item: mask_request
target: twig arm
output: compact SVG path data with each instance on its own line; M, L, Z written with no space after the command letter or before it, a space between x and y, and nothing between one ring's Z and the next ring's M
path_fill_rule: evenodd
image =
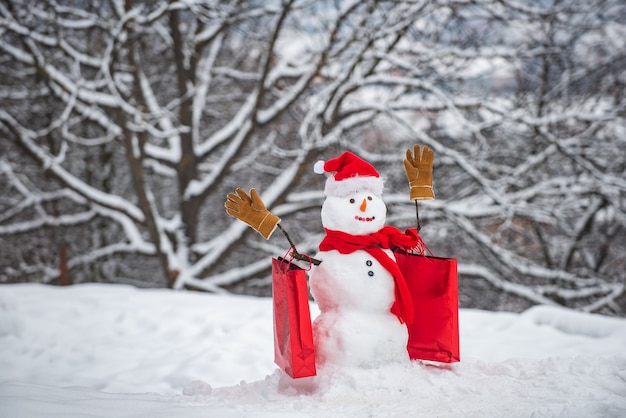
M416 216L417 220L417 232L419 233L421 229L421 226L419 216L418 202L416 199L415 201Z
M285 236L289 243L291 248L292 248L293 256L296 260L304 261L308 261L315 265L320 265L321 261L311 257L305 255L301 255L296 249L295 245L291 239L289 235L279 222L277 225L278 227Z

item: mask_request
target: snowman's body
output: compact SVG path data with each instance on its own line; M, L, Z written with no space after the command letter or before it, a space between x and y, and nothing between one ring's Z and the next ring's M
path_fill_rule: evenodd
M317 355L320 363L330 363L350 366L369 367L379 364L408 360L406 348L408 336L407 328L390 310L395 300L395 288L393 276L372 256L365 250L358 250L345 255L336 250L319 251L316 257L323 262L313 269L310 278L311 292L319 306L321 313L313 323ZM383 228L386 218L386 206L380 197L367 191L358 191L342 196L327 196L322 208L322 224L326 229L339 231L354 235L366 235L374 233ZM392 251L385 250L386 254L395 261Z

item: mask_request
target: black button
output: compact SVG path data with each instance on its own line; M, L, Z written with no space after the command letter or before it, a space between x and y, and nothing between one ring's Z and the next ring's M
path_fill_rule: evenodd
M368 276L373 277L374 276L374 272L372 271L368 271Z
M367 266L372 266L372 264L373 264L371 260L367 260L366 263Z

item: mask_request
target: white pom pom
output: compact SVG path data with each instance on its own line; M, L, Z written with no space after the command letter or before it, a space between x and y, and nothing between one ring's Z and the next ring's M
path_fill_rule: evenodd
M322 174L325 172L324 167L325 162L322 160L318 160L314 165L313 169L316 174Z

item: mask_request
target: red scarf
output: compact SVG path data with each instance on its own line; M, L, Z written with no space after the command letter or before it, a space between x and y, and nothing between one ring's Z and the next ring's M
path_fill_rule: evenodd
M390 311L397 316L401 323L413 323L413 302L405 280L395 260L388 256L382 249L393 249L397 247L406 250L416 247L421 240L415 229L408 229L404 234L398 229L390 226L386 226L376 232L368 235L352 235L341 231L325 229L326 235L319 246L320 251L336 250L343 254L349 254L359 250L364 250L373 257L387 270L393 275L395 286L395 301Z

